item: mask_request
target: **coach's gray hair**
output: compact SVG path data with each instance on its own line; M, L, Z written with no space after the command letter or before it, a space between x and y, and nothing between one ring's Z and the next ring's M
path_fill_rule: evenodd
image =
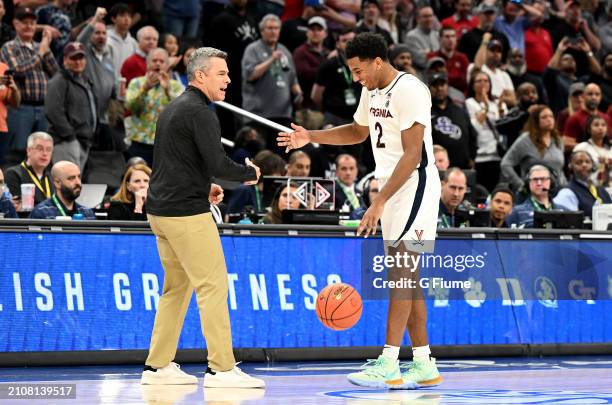
M35 141L38 140L49 141L53 144L53 140L52 136L45 132L41 131L37 131L29 135L27 139L27 147L29 148L33 147Z
M272 20L277 22L280 24L281 24L281 20L277 15L273 14L268 14L264 16L259 23L259 28L261 32L267 22L267 21Z
M189 58L187 65L187 77L189 82L194 81L195 79L195 72L198 70L206 71L209 66L209 59L215 57L227 60L227 53L212 47L202 47L195 50Z
M528 174L528 178L531 178L532 173L536 171L546 171L550 177L551 174L550 169L547 167L543 165L539 164L535 164L529 169Z
M160 52L164 54L167 61L168 61L169 57L169 54L166 49L158 47L153 49L147 54L146 61L147 66L151 63L154 54Z

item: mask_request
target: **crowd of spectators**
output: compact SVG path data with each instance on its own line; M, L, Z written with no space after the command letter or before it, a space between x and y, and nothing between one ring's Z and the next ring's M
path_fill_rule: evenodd
M227 52L231 82L225 101L287 127L293 122L312 130L350 123L360 98L361 86L353 81L344 53L347 43L359 32L376 32L387 40L390 61L398 70L415 75L428 85L432 96L432 130L436 163L442 175L439 227L463 226L455 213L465 207L489 208L492 226L532 227L534 210L582 210L589 217L595 204L612 202L610 194L612 161L612 5L606 1L482 0L417 1L413 0L224 0L146 1L0 0L0 186L0 216L46 218L73 216L94 218L92 211L75 203L83 183L106 183L108 198L102 206L110 219L146 220L146 192L152 165L156 120L167 104L187 87L186 62L195 48L210 45ZM275 144L276 130L213 105L221 124L223 137L235 143L226 150L236 162L250 157L266 176L315 177L335 180L336 209L357 220L364 212L379 185L371 176L374 166L370 141L346 147L309 145L289 156ZM264 207L263 184L226 189L225 221L248 210L255 210L265 223L280 223L282 209L300 206L289 185L275 191L270 207ZM23 208L21 184L35 184L34 209Z

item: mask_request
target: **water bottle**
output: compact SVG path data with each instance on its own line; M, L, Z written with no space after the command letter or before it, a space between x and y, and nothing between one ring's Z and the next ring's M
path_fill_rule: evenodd
M72 220L83 220L85 219L83 214L81 213L75 213L72 218L74 219Z

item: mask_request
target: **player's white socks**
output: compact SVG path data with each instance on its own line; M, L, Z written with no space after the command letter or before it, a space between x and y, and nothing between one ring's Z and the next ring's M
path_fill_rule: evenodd
M382 352L382 355L386 358L393 361L397 361L399 356L400 347L393 346L389 345L385 345Z
M425 345L427 346L414 347L412 348L413 352L413 361L416 362L427 362L430 360L430 356L431 352L429 345Z

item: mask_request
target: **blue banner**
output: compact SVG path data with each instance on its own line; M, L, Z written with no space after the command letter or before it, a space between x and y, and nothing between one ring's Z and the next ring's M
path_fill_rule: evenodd
M163 274L153 235L33 233L0 233L0 350L4 352L147 349L157 304L163 283ZM436 254L448 259L438 262L446 269L466 266L465 255L481 256L479 293L472 288L448 296L427 288L431 345L612 342L612 243L596 241L476 240L448 240L436 241ZM222 242L228 267L230 312L234 346L238 348L267 348L376 346L384 343L387 304L385 300L366 300L359 324L347 331L337 332L327 329L317 320L314 310L316 293L329 283L343 281L362 290L362 239L343 237L331 238L302 237L222 236ZM193 297L178 346L184 349L204 348L197 307ZM576 275L581 269L589 276L568 287L569 280L551 277L551 273ZM520 274L531 274L536 278L527 280ZM496 298L487 300L483 293ZM536 280L538 274L547 279Z

